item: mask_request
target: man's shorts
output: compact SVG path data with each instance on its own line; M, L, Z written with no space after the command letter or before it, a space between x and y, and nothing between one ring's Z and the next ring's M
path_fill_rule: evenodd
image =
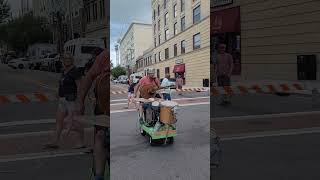
M68 101L64 98L59 98L58 104L58 108L61 112L65 112L70 113L75 112L76 108L76 103L73 101Z
M95 134L98 131L104 131L105 136L104 140L104 144L106 149L109 148L110 140L110 129L106 127L96 125L94 126L95 128ZM95 108L94 114L98 116L98 115L102 115L104 114L101 110L100 112L99 108L97 104Z
M230 86L231 85L231 81L229 76L221 75L223 76L218 76L217 79L218 86Z

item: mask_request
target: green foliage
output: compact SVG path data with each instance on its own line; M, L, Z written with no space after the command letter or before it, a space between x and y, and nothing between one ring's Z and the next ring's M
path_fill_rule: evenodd
M7 1L5 0L0 0L0 24L4 22L9 16L10 12L10 8Z
M126 75L126 69L120 66L116 66L118 67L113 68L111 71L112 76L115 78L117 78L122 75Z
M45 19L41 18L35 17L30 13L22 17L14 19L6 24L0 26L0 41L1 41L7 44L14 50L18 52L24 52L27 50L28 46L33 44L36 43L46 43L51 41L52 39L52 35L49 29L45 26L46 22Z

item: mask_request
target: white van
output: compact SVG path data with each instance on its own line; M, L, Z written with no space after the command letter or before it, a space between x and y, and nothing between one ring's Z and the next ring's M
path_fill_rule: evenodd
M74 57L75 61L75 65L80 68L84 68L86 64L92 57L92 53L95 49L99 48L103 49L105 48L104 43L105 42L101 39L83 38L78 38L66 42L64 45L64 51L66 52L70 52Z

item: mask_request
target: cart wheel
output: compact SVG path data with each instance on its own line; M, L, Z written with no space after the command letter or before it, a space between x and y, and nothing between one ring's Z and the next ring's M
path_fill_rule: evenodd
M155 146L157 144L155 140L154 141L150 135L149 137L149 143L151 146Z
M173 144L174 142L174 138L173 137L169 137L167 140L167 144Z
M144 129L140 127L140 132L142 136L145 136L146 134L147 133L143 130Z

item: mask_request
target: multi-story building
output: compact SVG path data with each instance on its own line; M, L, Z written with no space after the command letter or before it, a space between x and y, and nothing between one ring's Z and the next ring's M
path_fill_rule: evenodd
M121 66L128 68L132 70L133 70L136 64L136 61L137 57L142 56L144 51L152 46L152 28L151 24L137 23L132 23L129 27L125 34L120 41L120 62Z
M320 80L319 66L320 42L320 37L319 33L320 27L320 1L299 1L295 0L277 1L267 1L261 0L257 1L237 0L212 0L211 9L211 24L212 54L215 54L215 45L222 42L227 44L227 51L234 56L235 69L234 72L234 79L245 80L288 80L292 81L301 80Z
M11 13L11 17L9 18L13 19L22 16L31 12L32 12L33 7L32 9L33 4L32 0L10 0L12 1L8 1L8 4L10 5Z
M159 78L163 78L167 72L172 77L182 76L186 86L195 86L200 87L209 85L210 69L210 0L152 0L152 7L153 47L151 61L138 69L142 71L147 67L152 67L157 69L157 75Z
M105 47L109 49L109 38L109 13L110 1L108 0L84 0L84 9L85 19L84 17L85 25L85 37L92 38L96 38L103 39L105 43Z

